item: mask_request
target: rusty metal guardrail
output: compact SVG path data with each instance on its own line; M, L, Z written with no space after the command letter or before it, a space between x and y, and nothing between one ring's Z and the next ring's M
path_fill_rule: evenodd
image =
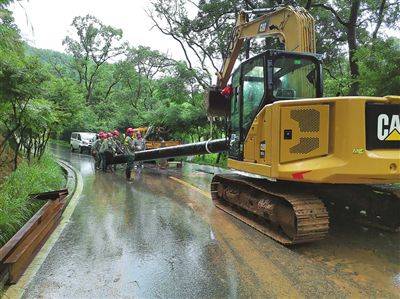
M68 189L48 192L30 195L32 200L48 200L35 215L0 249L0 282L11 284L16 283L40 249L44 244L49 236L56 227L60 221L62 213L67 203L66 198L68 194Z

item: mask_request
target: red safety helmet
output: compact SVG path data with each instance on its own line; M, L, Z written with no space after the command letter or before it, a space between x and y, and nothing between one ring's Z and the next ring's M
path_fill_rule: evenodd
M223 95L223 96L228 98L229 97L232 95L233 90L232 85L228 85L221 91L221 95Z
M102 140L103 139L107 138L107 134L103 132L101 132L100 134L99 132L99 136Z
M113 136L119 137L120 134L118 130L114 130L113 132Z
M131 135L134 133L134 129L132 128L127 128L126 130L126 134L130 136Z
M112 132L108 132L110 133L107 133L107 137L113 137L113 133Z

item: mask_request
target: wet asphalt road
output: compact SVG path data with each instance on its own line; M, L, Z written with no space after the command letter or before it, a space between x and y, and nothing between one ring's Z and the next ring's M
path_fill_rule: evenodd
M182 170L170 170L162 173L148 168L131 183L126 183L121 170L116 174L95 173L91 156L69 153L67 149L57 147L53 153L68 161L81 172L84 182L83 193L69 223L25 293L25 298L89 298L118 297L135 298L264 297L359 297L400 298L400 234L386 233L361 227L353 223L346 225L338 223L332 227L330 236L324 241L288 248L282 246L225 213L214 208L208 195L211 174L200 170L200 166L187 166ZM169 177L176 177L199 188L194 188Z

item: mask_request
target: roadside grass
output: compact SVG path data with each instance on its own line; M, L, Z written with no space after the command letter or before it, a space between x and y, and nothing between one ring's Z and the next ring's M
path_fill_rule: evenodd
M220 161L217 163L216 163L218 155L219 154L213 153L211 154L194 156L194 158L189 162L202 165L210 165L219 167L223 168L227 168L227 155L224 153L221 154Z
M46 202L42 201L31 201L28 196L31 194L60 189L65 185L65 177L59 165L54 161L50 155L46 153L40 161L31 162L30 166L25 160L20 164L16 171L12 172L4 181L0 187L0 247L4 245L39 209Z

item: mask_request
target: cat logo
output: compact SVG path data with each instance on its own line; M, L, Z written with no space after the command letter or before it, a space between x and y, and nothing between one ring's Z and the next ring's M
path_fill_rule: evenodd
M366 115L365 113L366 121L366 150L381 149L400 149L400 104L396 104L366 103Z
M396 114L390 116L386 114L381 114L378 116L377 123L377 138L381 141L400 141L400 115Z

